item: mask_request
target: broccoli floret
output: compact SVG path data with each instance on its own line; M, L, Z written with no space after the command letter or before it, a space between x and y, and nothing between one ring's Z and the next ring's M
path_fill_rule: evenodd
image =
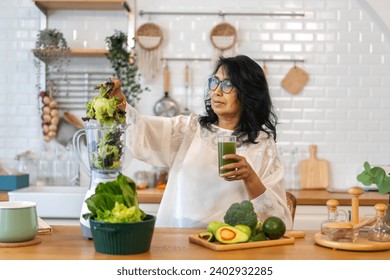
M258 221L252 202L248 201L249 200L245 200L240 203L233 203L229 208L225 214L224 218L224 222L230 225L234 226L240 224L246 225L250 227L252 232L252 233L256 233L256 228L258 224Z

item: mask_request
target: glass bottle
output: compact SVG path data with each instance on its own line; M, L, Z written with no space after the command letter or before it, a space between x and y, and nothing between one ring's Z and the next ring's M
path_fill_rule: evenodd
M368 238L370 241L389 242L390 240L390 229L384 221L384 216L388 207L387 205L379 203L375 205L376 215L377 219L375 225L369 229L368 234Z
M337 205L338 207L339 203L337 200L331 199L332 200L327 200L326 204L328 209L328 218L321 223L321 232L322 234L326 234L326 232L327 224L332 223L338 221L347 221L348 217L347 213L343 210L337 210Z

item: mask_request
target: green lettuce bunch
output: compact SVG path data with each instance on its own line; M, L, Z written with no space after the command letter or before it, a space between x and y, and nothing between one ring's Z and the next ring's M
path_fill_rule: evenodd
M96 188L95 193L85 200L90 213L85 214L82 216L86 219L92 218L98 221L113 223L125 223L138 222L144 220L146 217L146 213L142 210L139 207L136 190L136 185L134 181L128 177L120 173L119 173L116 180L111 181L104 183L99 183Z
M108 83L104 84L98 85L99 91L99 95L95 97L89 102L88 102L86 106L87 110L87 115L89 119L93 119L99 121L103 125L124 124L126 120L125 117L125 112L117 108L117 104L118 100L114 97L109 97L109 93L112 87L107 86Z

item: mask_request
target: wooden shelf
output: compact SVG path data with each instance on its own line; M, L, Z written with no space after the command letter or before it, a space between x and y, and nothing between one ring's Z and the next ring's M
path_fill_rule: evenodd
M129 11L127 1L121 0L66 0L68 1L62 0L33 0L35 4L41 11L45 13L49 10L122 10L124 9Z
M108 52L108 50L100 49L71 49L71 54L69 54L73 57L105 57L105 56Z
M71 49L69 55L71 57L105 57L105 53L106 55L108 52L108 50L102 49ZM43 54L48 51L44 50L40 50L32 49L33 53L35 54L39 52Z

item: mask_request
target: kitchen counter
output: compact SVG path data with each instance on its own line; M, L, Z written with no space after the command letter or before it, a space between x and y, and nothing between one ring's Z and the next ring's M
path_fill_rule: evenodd
M329 199L337 199L341 205L351 205L351 195L345 191L335 192L330 192L326 190L288 190L297 198L297 205L326 205L326 201ZM387 204L389 200L389 196L380 193L375 191L369 191L362 194L359 198L359 204L362 206L372 206L378 203L383 203ZM146 189L144 190L138 190L138 197L140 203L153 203L160 204L164 191L155 189ZM6 191L0 191L0 201L8 201L8 195Z
M40 235L36 236L43 241L39 244L25 247L9 248L0 248L0 259L5 260L74 260L81 259L85 260L102 259L106 260L113 259L162 260L216 260L231 259L251 260L255 259L274 260L352 260L356 259L363 260L379 259L388 260L390 256L390 251L368 252L362 252L335 250L316 245L313 240L314 231L306 231L306 236L295 240L295 244L258 248L228 251L216 251L194 244L189 241L189 235L198 233L201 229L156 228L153 237L150 251L145 253L133 255L108 255L95 252L93 241L84 239L79 226L53 226L53 233L49 235Z
M326 205L326 201L330 199L337 199L341 205L351 206L351 195L345 191L335 192L330 192L326 190L288 190L297 198L297 205ZM383 203L387 204L389 200L389 195L385 195L380 193L376 191L367 191L359 197L359 205L364 206L372 206L378 203ZM162 190L152 189L146 189L144 190L139 190L138 193L139 199L141 203L160 203L164 192Z

